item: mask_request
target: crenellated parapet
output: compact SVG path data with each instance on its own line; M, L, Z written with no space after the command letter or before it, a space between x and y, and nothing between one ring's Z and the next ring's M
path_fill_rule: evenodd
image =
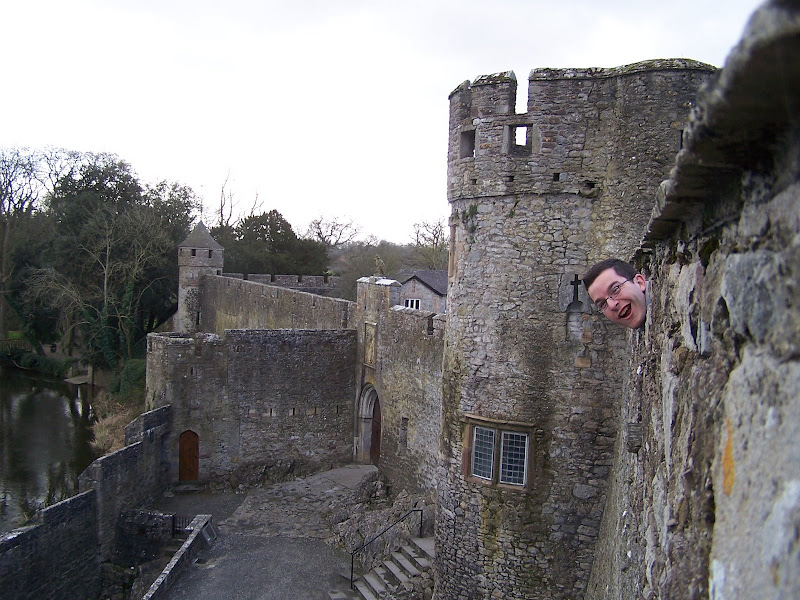
M686 59L667 59L642 62L610 69L533 69L528 78L527 112L517 114L514 109L518 83L513 71L483 76L472 82L464 82L450 94L450 130L448 148L448 198L456 210L478 198L515 197L526 194L555 196L565 194L589 199L600 229L590 233L600 254L631 255L647 222L656 182L664 178L675 154L681 147L682 133L697 89L716 69L710 65ZM614 221L618 227L612 240L604 229Z

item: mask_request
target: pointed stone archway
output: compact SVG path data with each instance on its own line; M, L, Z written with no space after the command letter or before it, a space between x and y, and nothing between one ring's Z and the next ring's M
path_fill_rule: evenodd
M186 430L179 436L179 481L195 481L199 480L199 435L191 430Z
M356 461L365 464L370 463L378 465L380 458L381 424L381 411L380 402L377 391L372 385L368 384L363 387L359 398L357 443Z

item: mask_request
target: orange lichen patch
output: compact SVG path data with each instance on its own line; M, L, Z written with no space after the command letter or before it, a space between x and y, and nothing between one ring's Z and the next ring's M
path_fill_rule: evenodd
M726 423L727 437L723 451L722 461L723 479L723 491L725 495L730 495L733 488L735 477L735 466L733 454L732 430L730 420L726 418Z

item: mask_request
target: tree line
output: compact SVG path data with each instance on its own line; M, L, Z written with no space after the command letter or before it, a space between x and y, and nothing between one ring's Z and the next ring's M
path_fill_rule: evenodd
M174 313L177 306L177 245L186 238L202 213L202 201L189 186L167 181L150 184L141 182L131 165L113 154L77 152L57 149L0 148L0 338L7 339L13 329L34 345L58 343L66 355L76 353L93 366L116 369L127 359L144 354L144 338ZM375 273L376 255L386 266L386 276L405 268L446 268L447 240L442 223L419 223L410 244L399 245L369 237L359 241L360 228L350 220L317 218L299 235L277 210L258 211L255 205L247 216L232 219L232 198L223 185L218 214L209 231L225 249L225 270L231 272L313 275L332 274L342 277L342 296L354 300L356 278Z

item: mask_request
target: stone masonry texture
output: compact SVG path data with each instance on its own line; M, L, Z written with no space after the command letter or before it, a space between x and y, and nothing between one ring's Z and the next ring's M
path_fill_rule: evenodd
M77 495L44 509L39 516L35 525L14 530L0 539L0 588L3 598L26 600L39 600L54 598L94 599L99 591L100 579L100 566L96 522L96 496L94 490Z
M615 448L614 472L587 598L710 598L717 600L800 598L800 430L800 308L797 289L800 273L800 15L796 4L774 2L763 7L755 16L718 77L700 96L670 179L663 183L637 263L650 277L652 303L644 330L631 334L619 428L640 427L642 446L631 452L619 438Z
M680 144L681 131L698 86L713 69L691 61L654 61L612 70L534 70L529 77L528 112L513 114L516 80L513 73L502 73L460 85L451 96L448 192L451 208L451 258L443 376L443 425L440 450L445 460L445 477L438 489L436 598L572 598L584 596L604 507L616 434L616 400L622 377L623 334L592 312L584 290L571 284L598 256L632 253L651 211L644 199L654 194ZM528 484L515 488L470 477L470 443L474 422L502 429L504 423L515 423L529 435ZM517 144L514 130L524 128L526 145Z
M193 337L174 335L153 335L149 336L147 395L154 406L172 405L172 433L165 442L170 481L178 480L178 443L180 434L188 430L199 435L199 457L200 479L206 481L225 481L232 486L278 480L351 461L352 398L354 391L355 332L348 330L227 330L225 339L212 334L198 334Z

